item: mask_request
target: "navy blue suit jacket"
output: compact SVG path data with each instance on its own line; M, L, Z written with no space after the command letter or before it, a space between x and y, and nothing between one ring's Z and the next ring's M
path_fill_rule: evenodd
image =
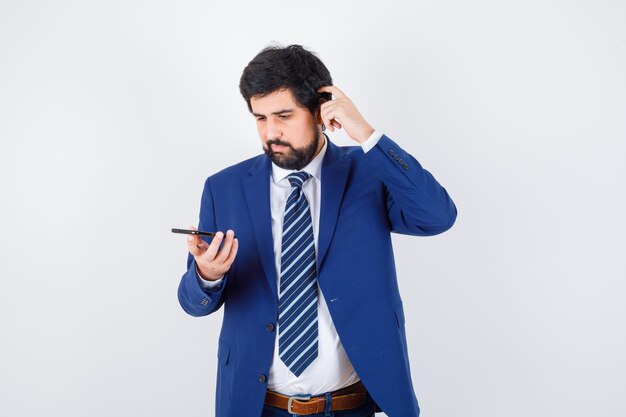
M411 381L405 331L405 319L397 282L390 232L421 236L438 234L452 227L456 217L456 208L446 191L415 159L385 135L367 154L359 147L338 147L329 141L321 172L321 205L317 260L318 282L345 350L358 375L380 408L390 417L418 417L419 409ZM178 295L182 308L192 316L205 316L224 306L224 313L218 348L217 396L216 417L256 417L261 416L276 335L273 324L277 323L277 273L274 259L270 210L271 163L266 155L260 155L223 170L206 180L201 202L199 230L234 230L239 240L238 255L225 278L224 285L217 291L205 291L199 285L193 257L189 255L186 272L180 283Z

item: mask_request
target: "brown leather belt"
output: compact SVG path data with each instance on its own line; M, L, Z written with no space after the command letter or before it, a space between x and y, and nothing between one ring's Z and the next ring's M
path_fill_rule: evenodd
M295 396L289 397L273 391L267 390L265 400L265 404L271 406L287 410L290 414L305 415L320 413L325 412L326 400L325 395L310 397ZM353 409L365 403L366 399L366 389L360 380L359 382L331 393L331 411L337 411Z

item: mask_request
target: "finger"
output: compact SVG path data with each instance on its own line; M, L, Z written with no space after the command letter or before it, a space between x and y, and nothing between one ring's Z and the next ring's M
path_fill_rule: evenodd
M331 128L330 119L328 116L329 113L327 109L323 108L320 109L319 118L320 116L321 121L326 127Z
M324 120L324 125L332 132L334 132L334 125L333 125L331 120Z
M201 256L201 255L205 253L204 249L196 245L191 237L189 237L188 244L188 249L189 253L195 257Z
M321 114L330 106L334 104L334 101L328 101L321 104L319 109L320 113Z
M342 128L342 124L339 120L339 116L335 114L332 110L329 110L329 112L320 117L322 118L324 124L333 132L335 128L340 129Z
M239 241L235 238L233 241L232 247L229 254L224 263L224 265L230 268L235 259L236 255L238 251Z
M199 238L194 236L188 236L188 250L194 257L203 255L208 249L208 245L203 241Z
M337 101L335 100L331 101L330 101L323 103L320 107L320 112L323 113L327 113L331 111L337 107Z
M320 113L320 117L325 125L332 131L334 131L334 126L332 122L335 117L336 106L334 105L328 105L330 106L325 106L321 109Z
M208 246L199 236L195 235L189 235L187 239L188 249L190 253L194 256L199 256L203 254L207 250ZM190 227L191 230L197 230L195 227L191 226Z
M215 258L221 243L222 243L224 236L223 232L219 231L218 231L208 247L207 252L206 250L205 257L206 255L208 261L213 261Z
M234 232L231 230L227 230L226 237L222 246L220 250L215 259L219 264L224 263L229 254L231 250L232 245L234 236Z
M338 101L334 100L333 101L329 101L325 103L320 106L320 116L323 117L328 116L328 115L333 113L337 108L337 102Z
M327 117L333 118L333 116L343 111L343 107L342 102L336 101L336 100L331 102L327 102L331 104L321 107L320 109L320 113L323 117Z
M317 92L326 92L330 93L336 98L341 98L346 97L345 93L337 87L332 85L330 86L324 86L317 90Z

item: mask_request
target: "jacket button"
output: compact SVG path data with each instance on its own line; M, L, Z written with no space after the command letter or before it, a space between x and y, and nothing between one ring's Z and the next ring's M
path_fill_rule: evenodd
M272 323L268 323L266 326L267 331L269 332L273 332L275 329L275 325Z
M396 162L397 161L400 159L398 155L397 154L393 156L393 158Z
M389 149L388 151L389 155L393 156L395 153L392 149Z
M407 170L408 170L409 167L408 164L405 163L403 166L404 169Z
M399 159L398 162L399 164L404 166L405 164L404 160L403 159Z
M267 380L267 379L266 375L262 374L259 376L259 380L261 383L265 383Z

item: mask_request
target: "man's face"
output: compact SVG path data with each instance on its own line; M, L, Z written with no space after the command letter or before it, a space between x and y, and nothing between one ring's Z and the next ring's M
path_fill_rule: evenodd
M301 107L295 100L290 89L279 90L262 97L252 97L250 101L252 112L256 119L257 127L264 151L275 164L281 168L299 170L305 167L319 152L323 146L325 139L319 140L323 136L314 116L305 107Z

